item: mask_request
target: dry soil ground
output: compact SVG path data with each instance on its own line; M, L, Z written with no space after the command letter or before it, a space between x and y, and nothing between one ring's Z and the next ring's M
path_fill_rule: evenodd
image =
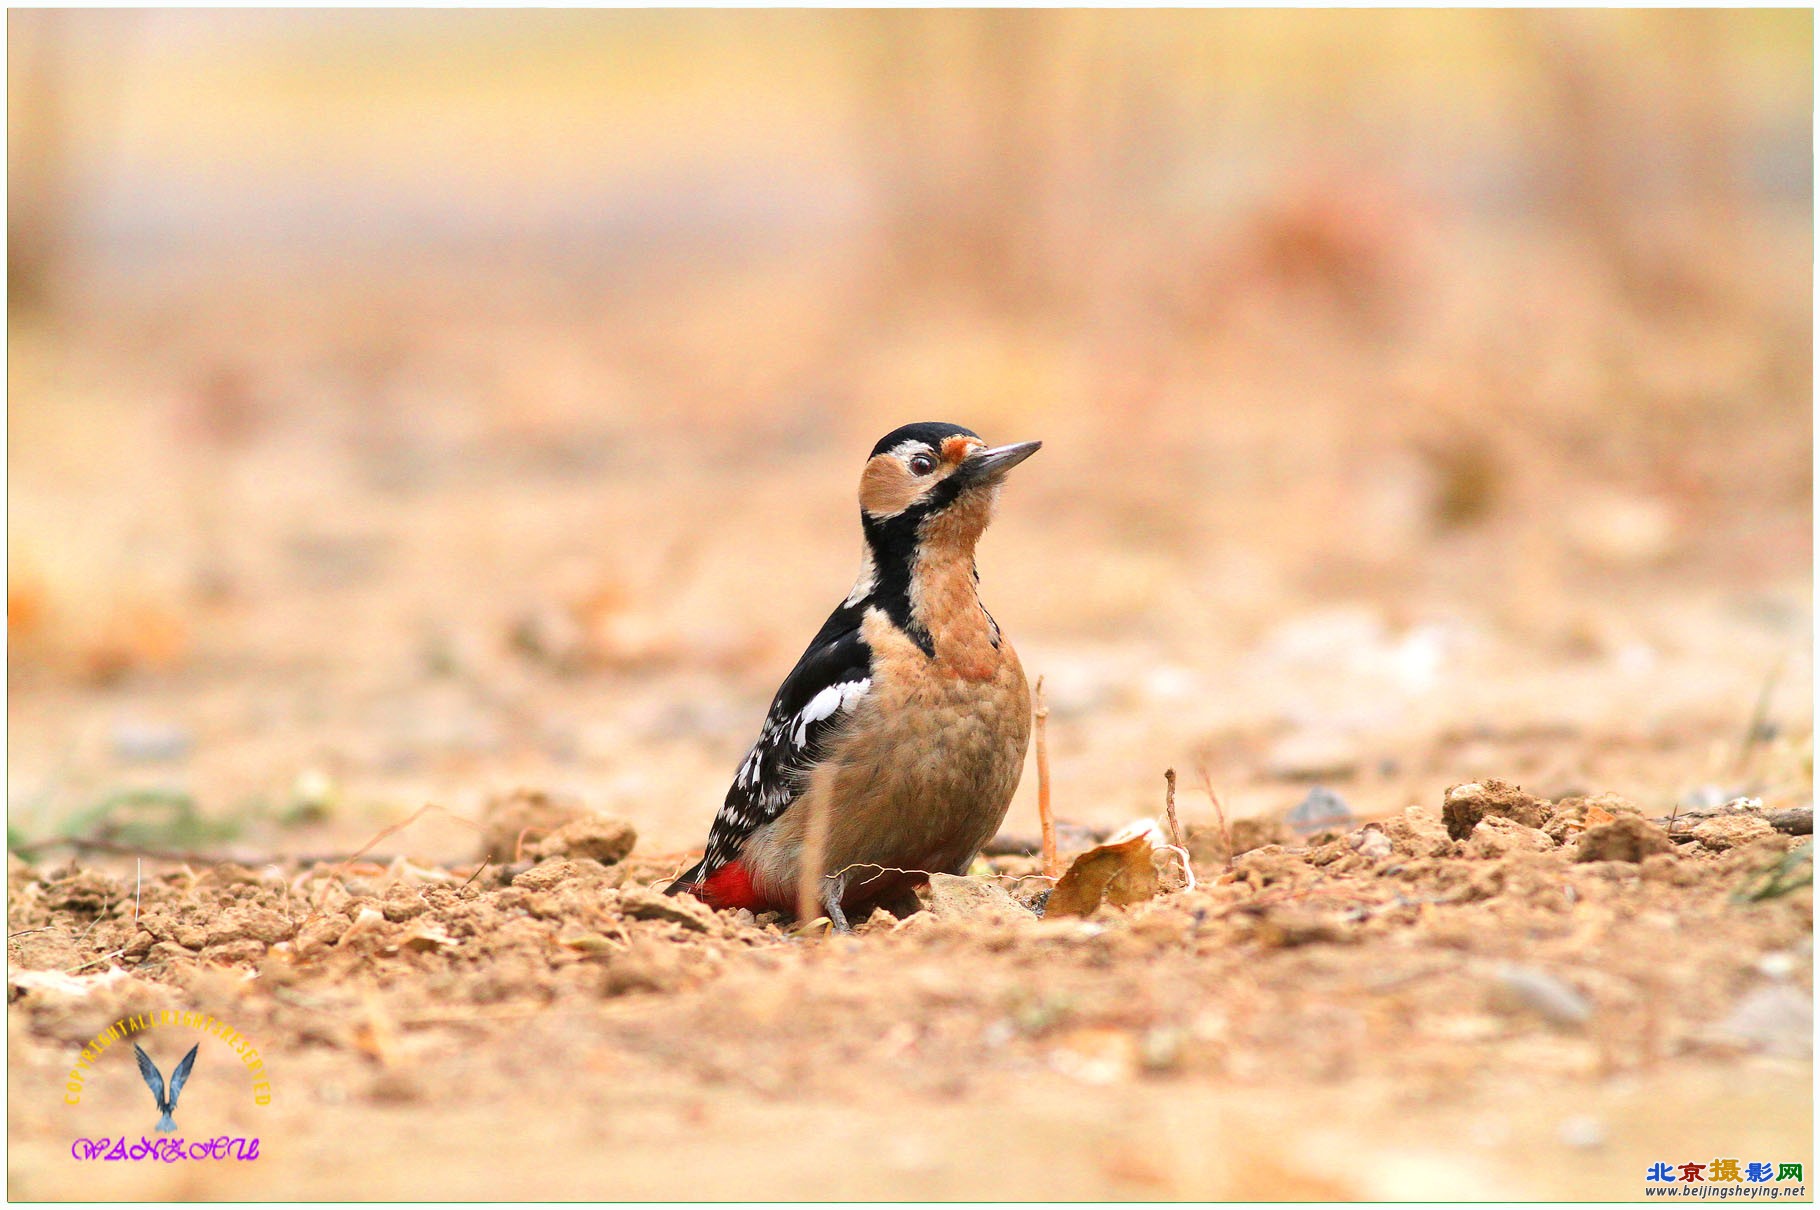
M1500 777L1550 802L1612 792L1651 818L1749 793L1773 813L1811 802L1810 217L1799 214L1761 246L1793 252L1672 281L1641 303L1579 246L1516 232L1437 231L1358 253L1294 203L1242 223L1314 250L1289 269L1215 250L1152 329L1001 320L949 304L853 318L851 285L826 258L740 267L714 283L406 273L322 285L281 264L203 281L132 273L55 321L15 320L12 349L9 783L9 1191L27 1197L1637 1197L1652 1162L1811 1161L1811 888L1748 899L1792 842L1781 834L1686 836L1584 862L1573 810L1449 837L1440 816L1449 784ZM929 912L841 937L804 936L651 896L698 844L778 678L853 574L853 478L864 449L895 423L940 416L1046 449L1018 471L980 556L986 600L1047 688L1057 813L1095 829L1160 812L1163 768L1178 767L1202 885L1079 921ZM104 1050L74 1107L63 1093L83 1043L121 1016L162 1008L210 1013L256 1042L273 1095L262 1107L224 1044L207 1038L177 1117L185 1131L258 1135L257 1163L75 1161L72 1139L146 1132L151 1102L124 1047ZM520 786L632 824L637 847L612 863L511 852L477 870L481 820ZM1334 839L1287 837L1226 862L1197 770L1204 765L1238 824L1282 815L1320 782L1359 817ZM1334 282L1421 278L1396 315L1362 321ZM160 1025L147 1045L168 1075L184 1031ZM1028 859L1008 857L993 875L1029 894ZM1007 830L1035 833L1030 775Z
M1812 887L1746 901L1795 843L1753 817L1700 823L1679 845L1608 798L1609 823L1582 800L1556 809L1507 794L1502 816L1455 841L1431 808L1316 843L1242 851L1224 873L1216 837L1197 831L1204 885L1084 919L1039 919L1011 901L980 908L947 886L905 921L878 915L849 937L808 936L653 893L664 860L614 857L627 834L604 828L483 869L371 865L182 868L135 884L79 865L11 870L13 1192L25 1196L1142 1198L1633 1197L1656 1160L1804 1157L1808 1139ZM275 1095L261 1107L226 1046L171 1024L149 1033L166 1066L197 1035L207 1049L179 1119L198 1134L259 1137L257 1164L204 1161L158 1166L71 1160L73 1137L142 1137L153 1115L124 1045L101 1050L75 1108L59 1092L78 1051L107 1022L161 1010L207 1013L256 1040ZM517 813L496 840L533 825Z

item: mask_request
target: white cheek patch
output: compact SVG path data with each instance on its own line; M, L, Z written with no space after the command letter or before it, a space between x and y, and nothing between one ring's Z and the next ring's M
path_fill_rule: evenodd
M859 699L869 690L870 678L830 686L819 692L803 709L797 717L792 743L799 747L807 744L807 729L813 723L830 717Z

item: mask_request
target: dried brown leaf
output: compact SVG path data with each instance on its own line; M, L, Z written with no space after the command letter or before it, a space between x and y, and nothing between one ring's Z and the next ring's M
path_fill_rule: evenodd
M1153 846L1148 836L1138 835L1120 843L1101 845L1078 856L1059 880L1048 901L1045 911L1045 917L1091 916L1104 901L1118 906L1147 901L1159 892L1159 881L1151 857Z

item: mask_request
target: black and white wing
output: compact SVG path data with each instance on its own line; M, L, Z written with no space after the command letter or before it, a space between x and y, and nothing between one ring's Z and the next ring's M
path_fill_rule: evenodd
M712 827L704 859L670 886L671 893L697 886L739 855L753 831L779 817L802 793L807 773L823 755L827 740L866 696L871 686L871 652L858 630L861 612L845 604L832 615L780 687L770 707L759 736L739 768Z
M167 1111L167 1106L163 1078L156 1065L136 1042L133 1047L139 1069L145 1082L153 1093L158 1110L162 1113Z

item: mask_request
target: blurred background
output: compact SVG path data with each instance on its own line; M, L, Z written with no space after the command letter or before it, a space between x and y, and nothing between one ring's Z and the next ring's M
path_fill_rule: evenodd
M1059 813L1105 825L1159 809L1163 767L1206 768L1237 814L1282 810L1322 781L1367 816L1437 799L1447 782L1500 775L1547 794L1613 789L1654 807L1745 790L1804 801L1811 795L1812 14L1807 12L329 12L9 12L9 834L283 853L334 851L432 801L464 815L517 784L576 794L674 852L698 844L775 686L857 567L856 475L874 439L899 423L937 418L1046 448L1014 476L981 554L985 598L1047 690ZM472 834L428 817L399 845L443 859L471 851ZM1008 827L1034 830L1030 777Z

